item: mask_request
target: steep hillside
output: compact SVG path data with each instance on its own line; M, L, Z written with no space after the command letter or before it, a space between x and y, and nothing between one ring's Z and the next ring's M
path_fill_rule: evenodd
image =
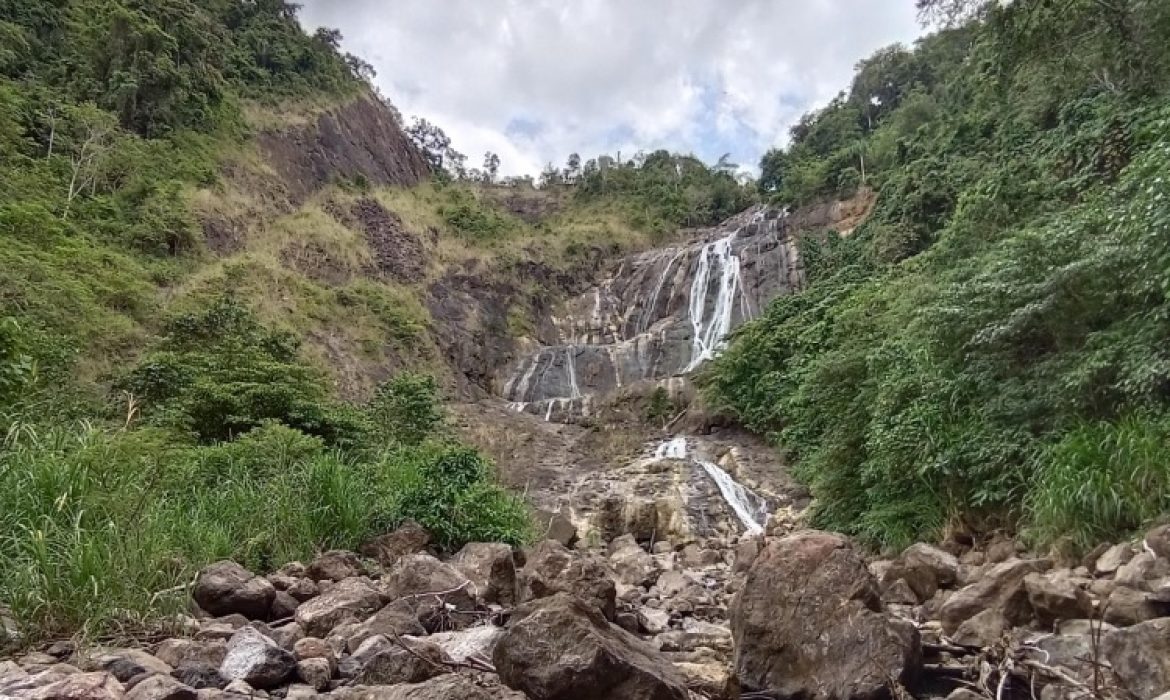
M919 4L924 7L978 10L974 21L928 36L911 51L893 46L862 62L849 90L792 129L793 145L763 158L761 186L780 203L796 205L865 183L878 193L873 217L850 233L809 236L801 247L810 283L804 293L783 299L743 330L710 375L710 396L723 408L782 448L814 490L817 523L891 547L946 533L965 538L998 529L1023 530L1035 543L1075 551L1134 529L1167 511L1170 475L1160 449L1170 436L1166 262L1170 259L1170 200L1166 191L1170 5L1146 2L1039 2Z

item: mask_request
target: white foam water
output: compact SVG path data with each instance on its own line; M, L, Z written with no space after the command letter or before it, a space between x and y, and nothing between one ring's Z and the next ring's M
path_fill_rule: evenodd
M741 279L740 260L731 248L737 233L733 233L704 245L700 253L696 272L691 286L688 312L693 329L691 359L683 371L691 372L705 361L713 358L722 345L731 328L735 299L740 290ZM718 270L719 282L714 305L710 319L706 314L710 277L712 266Z
M655 459L689 459L700 466L713 481L723 497L749 534L763 532L768 513L766 501L752 490L736 481L730 474L713 462L696 458L691 460L687 439L682 436L676 436L657 445L654 455Z

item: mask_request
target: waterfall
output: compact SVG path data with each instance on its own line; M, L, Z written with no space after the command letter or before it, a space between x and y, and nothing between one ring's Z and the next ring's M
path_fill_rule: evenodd
M768 513L767 502L760 496L733 478L729 473L713 462L693 457L692 461L700 466L717 487L721 495L743 525L748 534L763 532ZM654 459L690 459L687 439L682 436L676 436L658 445L654 453Z
M698 464L702 467L715 483L719 489L724 499L731 507L749 534L763 532L763 523L767 516L767 506L764 500L745 486L735 481L733 477L715 463L704 460L697 460Z
M691 359L683 371L692 372L703 362L713 358L731 328L735 297L740 291L741 274L739 257L733 253L732 246L737 232L733 232L727 236L704 245L700 254L697 268L690 291L689 314L693 329ZM720 275L718 289L714 307L710 319L706 317L707 300L712 257Z

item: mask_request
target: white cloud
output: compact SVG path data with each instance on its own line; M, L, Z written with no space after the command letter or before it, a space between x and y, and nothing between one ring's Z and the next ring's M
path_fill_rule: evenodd
M308 30L323 25L341 29L344 49L366 58L378 71L378 86L407 115L421 115L443 127L475 166L487 149L500 153L504 174L536 173L545 162L562 163L571 151L589 157L604 152L659 148L695 153L711 162L727 150L738 163L754 164L766 148L784 142L788 127L804 112L823 103L848 84L854 64L880 47L899 41L909 44L919 33L912 0L327 0L305 0L300 17Z

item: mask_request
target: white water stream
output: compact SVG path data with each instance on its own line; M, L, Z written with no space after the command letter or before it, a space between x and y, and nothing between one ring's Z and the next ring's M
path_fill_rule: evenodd
M732 245L736 236L736 231L705 245L700 253L697 270L691 286L688 310L693 329L691 359L683 371L689 373L705 361L713 358L731 329L735 297L740 292L741 273L739 257L733 253ZM712 267L718 269L719 285L711 317L707 319L706 312L709 281Z
M658 445L654 455L656 459L668 459L689 460L699 465L717 486L723 498L732 509L749 534L763 532L768 513L766 501L750 489L736 481L730 474L713 462L696 457L689 457L687 438L680 436L676 436Z

